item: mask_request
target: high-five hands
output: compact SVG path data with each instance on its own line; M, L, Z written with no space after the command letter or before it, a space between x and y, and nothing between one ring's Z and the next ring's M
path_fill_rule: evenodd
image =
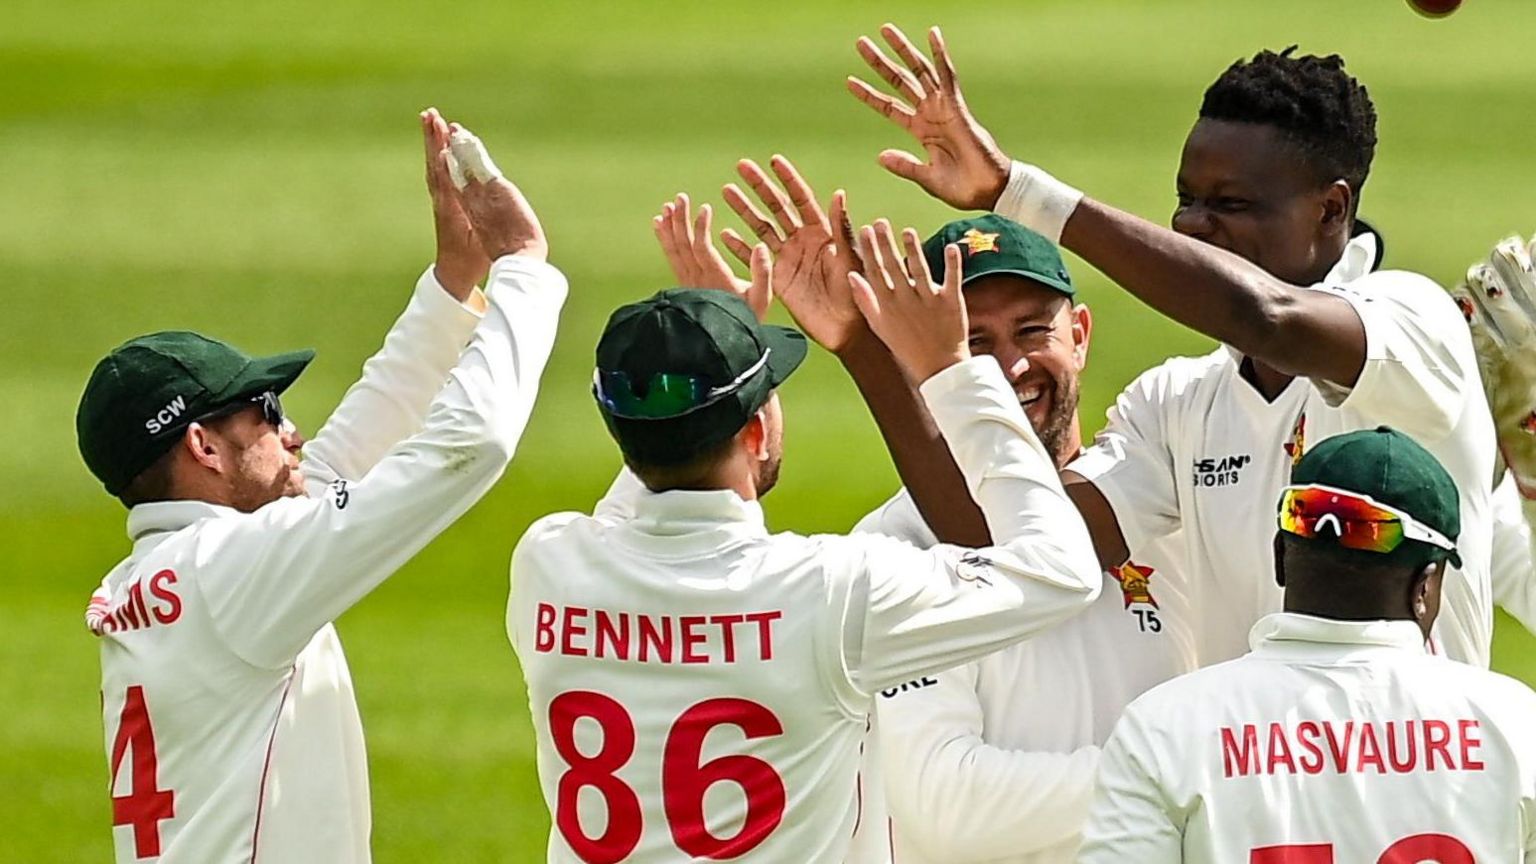
M809 185L788 159L775 155L769 163L782 189L753 160L739 161L737 172L772 216L765 215L734 182L723 187L724 199L768 250L773 253L772 289L799 326L813 340L831 352L839 353L866 327L850 296L847 275L859 267L847 215L845 193L840 189L831 196L830 213L823 211ZM744 263L757 252L733 230L726 229L721 236L725 245Z
M451 179L449 147L450 132L448 124L434 107L420 113L426 160L426 181L433 212L437 251L434 269L436 279L450 295L464 303L477 285L485 280L492 262L482 248L462 206Z
M1536 269L1531 262L1536 240L1528 247L1520 237L1510 237L1499 242L1486 259L1469 267L1465 281L1453 292L1470 324L1479 366L1493 413L1500 452L1514 476L1523 498L1536 500Z
M691 204L687 195L680 192L673 201L664 204L659 215L653 218L653 229L679 287L728 291L745 300L759 320L764 320L773 297L769 246L761 243L745 249L742 257L749 269L751 280L738 279L712 241L712 208L707 204L700 205L697 217L690 217Z
M518 188L500 173L478 138L461 125L444 121L434 108L422 114L428 152L428 176L439 227L440 258L445 232L463 255L464 267L456 269L458 261L450 265L450 273L477 274L483 279L485 272L478 269L481 264L488 270L491 262L506 255L522 255L547 260L548 242L534 210ZM462 247L469 236L473 238L484 258L473 258ZM458 208L455 213L448 203L449 195ZM445 175L450 182L446 188L442 181ZM462 279L461 275L450 275L450 279Z
M944 248L945 270L942 283L935 284L923 254L918 234L911 227L903 230L899 249L889 221L880 218L873 226L863 226L858 233L858 245L864 264L862 270L848 275L854 301L872 331L886 344L911 381L921 383L941 371L970 357L968 342L968 322L961 291L962 262L959 247L952 244Z
M868 36L859 38L856 49L872 70L902 95L900 100L851 75L846 84L854 96L910 133L924 149L927 163L905 150L887 149L878 156L881 165L898 176L916 183L933 196L960 210L992 210L1008 183L1011 162L969 110L959 86L953 64L938 26L930 29L927 37L934 61L924 56L898 27L888 23L881 27L881 35L906 66L896 64Z

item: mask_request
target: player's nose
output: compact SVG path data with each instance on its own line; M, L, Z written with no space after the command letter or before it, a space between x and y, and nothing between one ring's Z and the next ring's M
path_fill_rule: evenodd
M1180 234L1202 240L1208 240L1215 230L1215 222L1209 210L1196 202L1176 210L1171 221L1171 228Z
M993 353L996 359L1010 383L1017 383L1031 368L1027 354L1021 351L1013 350L1004 350Z
M291 451L297 451L302 447L306 440L293 423L285 418L280 431L282 443L285 449Z

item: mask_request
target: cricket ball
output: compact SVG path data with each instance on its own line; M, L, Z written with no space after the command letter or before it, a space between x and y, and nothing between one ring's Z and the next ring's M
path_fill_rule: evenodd
M1430 18L1441 18L1449 15L1457 10L1462 4L1462 0L1407 0L1408 4L1421 15Z

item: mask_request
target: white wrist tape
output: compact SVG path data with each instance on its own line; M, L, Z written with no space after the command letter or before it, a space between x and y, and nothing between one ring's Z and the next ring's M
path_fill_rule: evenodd
M994 208L998 214L1013 220L1038 233L1055 243L1059 243L1063 228L1083 197L1082 192L1058 180L1038 167L1015 161L1011 167L1008 181Z
M450 148L448 165L452 182L460 190L464 189L470 179L483 183L502 178L502 173L493 161L478 137L464 128L452 133L449 144Z

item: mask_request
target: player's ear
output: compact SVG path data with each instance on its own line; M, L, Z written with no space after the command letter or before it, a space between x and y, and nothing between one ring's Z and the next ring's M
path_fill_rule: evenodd
M1283 588L1285 587L1284 556L1285 545L1282 532L1277 531L1274 536L1272 545L1274 558L1275 578L1278 585Z
M1074 354L1079 372L1086 367L1087 358L1093 323L1091 312L1085 304L1078 304L1071 307L1073 346Z
M1354 193L1346 181L1339 179L1329 184L1325 189L1321 201L1321 225L1326 229L1348 228L1353 211Z
M1428 640L1440 606L1440 595L1444 570L1446 565L1444 561L1437 561L1426 565L1418 570L1410 581L1408 603L1412 615Z
M758 461L766 461L769 457L769 451L767 429L767 418L764 410L760 408L737 435L747 452Z
M201 423L194 422L190 424L183 434L182 445L193 459L200 465L215 471L220 470L222 462L219 449L210 430Z

